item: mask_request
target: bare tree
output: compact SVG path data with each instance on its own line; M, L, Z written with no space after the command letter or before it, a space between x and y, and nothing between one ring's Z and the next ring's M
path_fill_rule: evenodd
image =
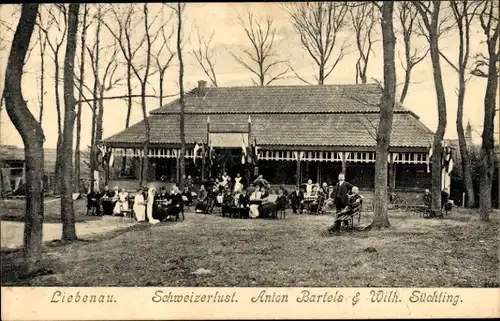
M83 96L83 89L85 78L85 58L86 38L87 30L90 25L87 21L89 11L89 7L87 4L83 4L83 18L81 32L81 44L79 73L80 77L78 86L79 90L79 101L77 105L76 120L76 133L74 165L74 186L77 192L79 191L80 187L80 164L81 160L80 153L81 131L82 100Z
M440 14L442 2L438 1L414 1L413 4L416 8L421 18L421 25L422 33L430 44L430 54L432 63L435 89L437 98L438 120L438 126L434 138L432 160L432 209L434 214L441 213L441 187L442 159L444 151L443 144L443 139L447 124L446 101L440 60L439 37L451 27L445 25L447 19Z
M128 128L130 124L130 119L133 102L132 98L133 94L132 80L134 75L133 68L134 61L139 51L146 40L143 36L138 43L134 43L132 34L134 30L137 30L143 22L144 17L138 14L138 4L132 3L125 6L125 11L123 12L118 11L115 6L110 7L114 17L113 22L113 26L117 26L118 30L114 30L106 21L103 21L104 24L118 42L120 49L125 60L127 71L127 104L128 104L125 128Z
M457 91L458 98L457 107L457 117L456 122L459 146L461 156L462 172L464 179L465 187L467 195L467 207L472 208L475 204L475 196L472 178L469 154L465 137L463 122L463 113L466 90L466 85L468 81L466 78L466 72L469 68L470 48L471 24L475 16L475 12L479 6L473 1L461 0L463 1L451 1L450 3L459 37L458 56L458 62L454 63L440 50L441 57L445 60L458 75L459 87Z
M154 60L155 66L159 74L159 107L163 106L164 84L165 78L165 74L167 70L170 66L172 61L175 56L175 51L172 51L170 47L170 41L173 36L174 32L174 28L169 28L167 33L167 27L170 23L172 16L168 16L170 17L162 22L161 35L161 44L159 49L155 53L153 58ZM167 52L165 56L164 52L165 48Z
M405 53L404 61L399 57L400 62L405 74L405 78L402 90L399 101L402 105L408 93L411 82L411 74L414 67L425 59L430 49L422 50L421 48L412 46L412 40L417 29L418 13L415 7L407 1L396 2L397 13L401 26L401 33L403 37L404 45L404 55Z
M55 176L55 193L58 194L61 188L60 183L61 160L62 154L61 155L62 141L62 114L60 88L60 53L67 31L66 17L67 15L65 4L49 6L46 11L49 17L51 26L55 25L56 27L55 33L57 37L52 38L50 33L51 29L46 29L39 25L37 26L46 34L47 43L51 49L52 59L54 63L54 79L55 101L57 116L58 133L56 159L54 172Z
M359 55L356 65L356 83L361 83L365 84L367 81L367 71L370 55L373 51L372 46L377 41L374 37L376 33L374 29L378 19L377 12L378 12L372 3L362 2L359 5L351 6L349 10L350 16L352 20L352 25L356 38L356 45Z
M115 6L111 6L111 10L114 18L114 22L113 26L117 26L118 30L113 29L109 24L104 21L103 22L108 30L118 42L122 54L126 64L127 86L127 111L125 126L127 129L130 125L130 120L133 102L133 88L132 86L134 74L133 69L133 65L138 53L145 41L145 37L142 37L138 43L133 40L132 33L135 30L140 27L143 17L137 14L138 10L138 4L132 3L126 6L124 12L118 11ZM125 170L127 165L127 158L124 156L122 166L123 170Z
M243 49L240 57L231 52L231 54L238 63L257 77L257 80L252 79L253 83L259 86L266 86L277 80L282 79L284 75L288 72L288 68L282 69L287 62L279 59L275 50L275 41L276 29L273 25L273 20L269 17L263 22L255 17L251 12L247 12L246 20L240 16L238 18L239 23L251 44L250 49ZM274 70L280 70L275 73Z
M492 1L481 1L479 4L479 17L480 25L486 39L487 49L488 53L486 57L483 53L477 55L474 68L472 72L473 75L487 79L487 83L484 100L484 120L482 136L482 143L480 153L480 216L482 220L488 221L491 208L491 198L495 159L494 146L494 121L496 110L496 101L497 95L499 70L497 65L500 60L500 56L499 35L500 31L499 18L499 9L498 2ZM485 67L488 71L483 71Z
M182 47L183 35L182 31L183 19L183 13L185 9L186 5L178 2L176 6L172 6L172 8L176 14L177 18L177 53L179 64L179 92L180 96L179 100L180 106L180 136L181 146L179 158L180 172L180 185L182 189L184 187L185 179L185 149L186 151L185 142L185 111L184 88L184 65L182 53Z
M73 137L75 118L75 111L76 101L74 95L74 65L77 46L78 16L80 3L70 3L68 13L68 27L64 65L64 123L62 144L61 173L61 185L62 189L61 198L62 239L65 241L72 241L77 239L75 224L75 217L73 199L73 147Z
M384 83L382 96L380 106L380 116L379 125L377 131L377 145L375 169L374 215L373 221L366 229L390 227L387 211L388 162L389 148L393 122L393 112L396 96L395 46L396 40L394 33L393 20L393 12L394 2L388 1L384 1L381 8L382 17L381 24L383 47L384 73Z
M44 102L45 102L44 98L46 93L45 86L45 53L48 40L48 35L43 32L42 28L38 28L39 51L40 59L40 75L39 79L40 83L40 90L38 99L40 107L39 122L41 125L43 120L44 106ZM47 30L51 28L51 24L53 23L53 20L49 20L47 25L44 25L41 15L38 15L38 24Z
M197 28L197 47L191 52L194 57L206 76L210 79L212 86L216 87L218 86L217 81L215 69L216 62L215 57L215 51L211 46L216 31L213 31L208 39L202 35L200 30L201 29Z
M26 201L23 246L24 265L21 272L27 275L36 269L42 253L43 227L43 219L44 213L42 184L44 165L44 155L43 151L44 135L41 125L30 111L22 94L22 84L23 66L29 47L30 40L34 31L39 5L35 4L23 4L19 21L13 39L7 64L4 91L5 104L8 115L23 140L25 151L26 175Z
M325 80L330 76L340 61L344 58L346 51L350 45L344 41L339 44L339 34L346 29L347 23L345 18L348 10L348 6L346 2L297 2L285 6L285 10L289 13L292 25L300 37L301 44L315 62L318 67L318 75L315 77L319 85L323 85ZM333 55L334 51L338 53L335 59ZM305 80L296 73L297 76L304 81Z

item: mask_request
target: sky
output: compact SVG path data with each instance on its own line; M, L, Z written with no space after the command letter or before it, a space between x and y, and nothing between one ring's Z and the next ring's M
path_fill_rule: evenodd
M312 59L300 44L300 40L292 26L288 15L278 3L188 3L184 14L183 53L185 68L184 89L189 90L197 86L198 80L209 80L198 65L191 52L197 45L197 29L205 38L214 35L212 46L215 58L215 68L219 87L251 86L253 75L235 61L231 53L240 55L250 44L237 20L237 16L252 12L259 20L270 16L276 29L275 50L280 59L288 60L297 73L310 82L315 83L314 75L318 71ZM404 106L419 116L421 121L432 131L436 130L438 118L431 61L429 55L413 69L412 80ZM46 81L45 108L42 124L46 140L44 146L48 148L55 148L57 139L57 114L55 104L53 55L47 45L45 64ZM464 126L469 120L472 126L474 142L480 143L484 113L483 103L487 79L472 77L468 83L464 111ZM34 46L24 69L23 94L33 115L39 117L39 92L40 56L38 44ZM447 126L445 138L456 139L456 120L457 102L456 89L458 84L456 72L441 59L447 106ZM20 14L20 5L1 5L0 10L0 19L12 27L2 29L6 48L0 51L0 90L3 90L5 71L13 33ZM125 129L126 102L122 100L107 100L104 104L104 139ZM355 66L358 56L357 49L353 45L324 84L355 84ZM167 33L177 27L174 20L167 20L173 10L158 3L150 3L149 7L150 19L158 15L152 28L153 32L163 26ZM22 141L3 107L0 116L0 128L1 144L22 146ZM368 66L369 83L383 79L383 66L382 45L380 41L374 44L374 51ZM164 92L173 97L164 101L173 100L178 93L178 79L179 65L176 57L165 74ZM453 29L440 42L440 46L446 56L453 61L457 59L458 33ZM90 144L91 114L89 106L83 105L82 120L82 148ZM105 28L100 39L102 66L111 59L111 47L114 39ZM485 52L484 36L475 23L471 39L471 53ZM277 81L272 85L305 85L292 73L288 73L284 79ZM143 119L138 99L133 106L131 124L138 122ZM124 95L127 91L123 80L104 96ZM157 74L150 77L148 94L158 93L159 81ZM396 60L398 85L403 83L404 73L398 58ZM427 44L424 38L420 37L412 41L419 50L426 50ZM94 44L95 22L88 29L87 44ZM404 55L401 36L397 34L396 57ZM151 97L147 102L148 111L159 108L159 100ZM133 33L135 42L143 36L142 25L137 25ZM125 68L120 64L115 74L116 78L125 79ZM339 35L342 40L353 42L353 33L345 32ZM51 39L60 39L61 34L54 26L50 32ZM89 67L85 74L87 87L92 87L91 71ZM41 14L45 22L48 18L47 9L50 5L42 5ZM139 50L136 62L140 64L145 61L144 51ZM109 15L106 20L111 27L117 26L113 16ZM168 44L175 51L175 33ZM59 56L62 66L65 49L64 45ZM159 60L164 62L168 55L165 49ZM36 29L31 40L32 44L38 39ZM160 45L160 36L154 46L155 53ZM116 4L117 9L123 9L128 4ZM134 93L139 94L139 88L135 82ZM123 61L119 52L116 61ZM398 94L403 89L401 85L397 87ZM395 29L400 27L395 20ZM378 32L380 27L378 22L376 26ZM91 15L96 12L92 7Z

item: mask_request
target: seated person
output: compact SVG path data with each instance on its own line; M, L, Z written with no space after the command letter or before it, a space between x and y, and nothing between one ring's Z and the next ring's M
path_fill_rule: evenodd
M182 197L185 205L187 206L191 206L192 202L192 197L191 192L188 186L185 186L184 188L184 192L182 193Z
M329 189L328 190L328 185L325 181L322 185L321 190L322 193L326 195L328 195Z
M334 211L335 209L335 190L333 185L329 185L327 194L325 196L326 199L323 206L323 212L330 211Z
M449 192L447 188L444 188L441 194L441 197L442 209L447 212L452 210L453 201L451 199L450 201Z
M265 196L267 197L263 197L262 202L262 203L259 209L260 217L263 218L269 217L276 213L278 196L277 194L270 194Z
M195 208L195 212L198 213L205 212L207 208L208 194L206 190L204 185L203 184L200 186L200 190L198 191L196 207Z
M425 189L425 192L423 198L423 202L426 207L431 208L432 200L431 195L429 189Z
M297 210L299 210L299 213L302 214L303 208L304 193L300 190L300 185L296 185L295 190L289 195L290 202L293 210L293 213L297 213Z
M154 215L154 218L159 220L164 221L168 219L173 216L177 216L183 209L183 205L182 194L176 185L174 185L170 195L167 198L166 204L162 204L160 208L156 212L156 218Z
M115 205L113 212L113 214L119 214L123 212L121 211L128 211L129 206L128 199L128 194L123 188L119 191L118 195L118 199Z
M339 231L341 226L341 221L338 220L338 218L344 217L348 216L353 215L358 212L362 204L362 198L359 194L359 188L355 186L353 186L351 192L352 192L349 196L348 205L335 215L335 224L330 229L334 231Z
M161 200L166 200L168 197L167 188L164 186L163 185L160 189L159 193L156 196L155 194L156 199Z
M250 196L249 206L250 208L250 212L249 214L251 218L255 218L259 217L259 208L262 203L262 199L263 195L260 185L257 185L255 189Z
M322 197L320 190L317 185L314 185L312 191L311 197L315 197L315 199L311 202L309 204L309 211L313 213L317 212L319 205L319 198Z
M95 215L101 215L100 205L101 203L101 199L102 195L101 194L98 190L95 190L90 192L87 196L87 211L91 211L93 207L94 209L95 207Z

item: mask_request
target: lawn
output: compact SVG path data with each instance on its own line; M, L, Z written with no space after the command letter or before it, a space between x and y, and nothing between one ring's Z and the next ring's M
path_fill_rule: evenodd
M286 220L247 220L223 218L215 215L187 214L184 222L154 225L140 224L135 229L109 236L101 240L46 247L42 266L54 273L17 281L13 276L20 252L2 254L2 285L65 286L254 286L343 287L500 287L498 271L498 242L499 212L493 213L491 222L486 223L479 221L477 213L458 209L450 216L443 219L424 219L413 213L390 214L390 218L393 228L381 231L361 231L345 232L338 236L327 236L324 231L331 223L331 216L292 215L289 210ZM372 218L370 213L365 213L359 225L366 226ZM192 273L202 268L206 270L204 274Z

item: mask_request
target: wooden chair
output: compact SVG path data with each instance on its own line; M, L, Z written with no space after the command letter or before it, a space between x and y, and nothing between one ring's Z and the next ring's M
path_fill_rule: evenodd
M357 214L358 216L358 223L360 223L360 221L362 210L363 205L362 200L360 200L361 204L355 209L346 213L341 212L338 214L334 223L340 222L342 224L343 222L347 222L348 227L352 230L354 227L354 218Z
M283 195L282 195L278 198L277 203L277 213L279 214L277 218L281 217L283 219L287 218L286 217L286 209L288 204L288 200L287 196Z

